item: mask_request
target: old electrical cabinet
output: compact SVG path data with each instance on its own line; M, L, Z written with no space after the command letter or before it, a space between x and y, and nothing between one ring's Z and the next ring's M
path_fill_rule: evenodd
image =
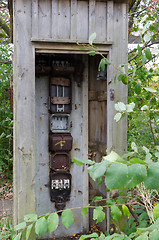
M14 158L14 224L21 222L25 214L35 213L39 215L69 208L87 206L97 192L106 196L105 185L98 186L91 179L89 180L86 166L77 166L72 162L72 158L91 159L99 162L106 153L106 148L113 149L119 153L125 152L126 140L126 121L124 118L118 125L113 121L114 115L114 104L119 101L127 101L127 87L120 82L114 81L115 73L112 65L107 66L104 71L99 71L98 66L101 58L98 54L93 57L88 55L87 50L80 48L79 44L88 44L89 36L95 31L97 36L94 43L99 51L109 59L116 67L127 62L127 1L99 0L13 0L14 38ZM78 208L74 212L74 223L67 231L61 222L56 231L51 234L47 233L40 238L45 239L55 237L65 237L77 233L87 232L91 223L91 215L82 216ZM107 217L102 227L109 229L109 215L107 211Z

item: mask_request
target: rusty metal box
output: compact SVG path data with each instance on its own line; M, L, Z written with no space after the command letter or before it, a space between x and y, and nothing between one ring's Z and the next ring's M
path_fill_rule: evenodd
M72 147L73 138L72 138L71 134L50 134L49 139L49 147L50 151L56 152L59 151L67 151L65 152L71 151Z
M50 168L55 171L69 171L70 165L70 159L68 153L64 152L56 152L58 153L50 154Z
M50 172L50 193L51 201L55 202L55 207L60 210L64 208L66 204L66 201L70 199L71 185L71 175L70 173L62 172Z
M70 79L65 78L61 77L55 77L51 79L50 88L50 109L51 113L70 113L71 111L71 105L72 107L71 100L71 83Z

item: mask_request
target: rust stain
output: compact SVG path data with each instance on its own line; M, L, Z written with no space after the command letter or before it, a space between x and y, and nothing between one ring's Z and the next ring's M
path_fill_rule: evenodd
M42 153L40 153L40 157L42 157Z
M76 139L74 139L73 143L73 147L76 148L77 144Z
M74 148L74 150L79 152L80 150L80 148Z
M42 93L42 89L40 89L40 93Z
M45 163L40 163L41 166L45 166L47 164Z
M42 191L42 188L40 186L40 191Z
M75 103L75 110L77 110L77 105Z
M40 121L42 121L42 117L40 117Z

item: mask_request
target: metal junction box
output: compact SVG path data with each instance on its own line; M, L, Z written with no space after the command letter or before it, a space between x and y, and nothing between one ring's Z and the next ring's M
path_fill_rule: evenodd
M70 79L62 77L53 77L52 79L51 77L50 90L50 109L51 113L70 113L71 111L71 83Z
M55 203L56 208L60 209L59 210L64 208L66 204L66 200L67 202L70 198L71 186L71 175L70 173L62 172L57 173L51 172L50 175L50 185L51 183L50 189L51 201L54 201Z
M69 114L52 114L50 117L50 131L53 133L69 133L70 131L70 127Z
M72 137L70 134L50 134L49 139L49 147L50 151L56 152L59 151L64 151L68 152L71 151L72 147L73 138Z
M50 168L54 171L69 171L70 165L70 158L68 153L64 152L57 152L53 154L50 154Z

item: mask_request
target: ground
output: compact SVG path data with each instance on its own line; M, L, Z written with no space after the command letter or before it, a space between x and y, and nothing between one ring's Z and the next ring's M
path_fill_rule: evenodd
M12 211L13 197L13 190L12 181L10 180L6 180L2 175L0 178L0 218L5 217L9 215L12 215Z

